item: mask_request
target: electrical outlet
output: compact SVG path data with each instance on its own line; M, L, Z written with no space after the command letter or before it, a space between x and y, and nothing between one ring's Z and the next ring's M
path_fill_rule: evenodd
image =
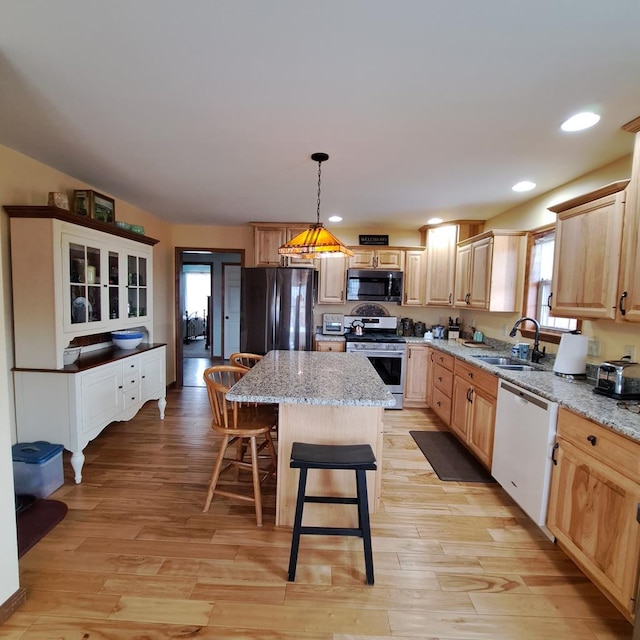
M624 347L624 351L623 355L625 356L629 356L630 357L631 361L635 362L636 360L636 346L634 345L625 345Z
M508 325L503 325L502 328L502 336L507 336L509 331Z
M600 352L600 342L597 340L589 340L588 345L588 349L587 354L590 356L599 356Z

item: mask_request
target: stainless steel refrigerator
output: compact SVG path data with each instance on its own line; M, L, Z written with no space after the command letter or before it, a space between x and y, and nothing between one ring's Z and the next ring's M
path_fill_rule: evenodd
M264 354L271 350L311 350L314 330L313 308L315 299L316 273L313 268L263 268L258 267L241 269L240 347L242 352Z

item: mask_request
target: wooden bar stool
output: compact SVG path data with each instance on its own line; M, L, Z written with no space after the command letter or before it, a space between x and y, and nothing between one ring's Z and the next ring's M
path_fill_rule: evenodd
M376 460L370 444L338 445L325 445L294 442L292 446L290 467L300 469L298 490L288 573L288 581L293 582L295 578L300 539L300 535L333 535L358 536L363 538L364 554L367 584L374 585L374 575L366 477L366 470L376 470ZM306 489L307 473L309 469L342 469L355 471L357 492L356 497L318 496L309 496L305 494ZM358 506L358 527L320 527L302 526L303 508L306 502L311 503L352 504Z

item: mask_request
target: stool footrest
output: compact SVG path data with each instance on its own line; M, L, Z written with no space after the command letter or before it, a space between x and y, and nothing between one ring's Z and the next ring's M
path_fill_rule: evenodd
M353 536L362 537L363 533L362 529L358 528L325 527L313 526L302 526L300 529L300 534L319 535Z
M358 504L358 499L354 497L341 497L319 496L305 496L304 502L314 503L335 504Z

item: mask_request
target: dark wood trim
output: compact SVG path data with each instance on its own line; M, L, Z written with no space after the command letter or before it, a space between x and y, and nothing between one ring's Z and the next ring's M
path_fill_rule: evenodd
M26 590L21 587L4 602L0 606L0 624L2 624L10 618L16 610L20 608L26 601Z
M103 232L152 246L158 243L159 240L140 234L135 233L107 223L92 219L70 211L53 206L30 206L6 205L2 207L10 217L23 218L36 218L55 219Z

